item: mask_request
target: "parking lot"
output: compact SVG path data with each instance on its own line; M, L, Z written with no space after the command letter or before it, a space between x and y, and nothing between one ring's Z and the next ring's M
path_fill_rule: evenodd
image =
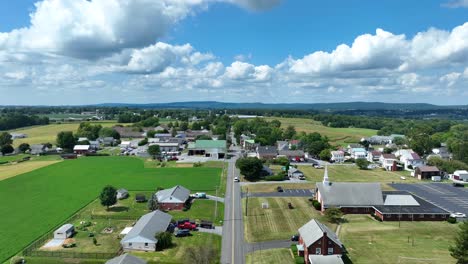
M306 189L284 189L284 191L282 192L275 192L255 193L249 193L249 197L308 197L312 197L314 193L312 190ZM247 193L243 193L242 196L245 197Z
M450 184L440 183L432 183L410 184L406 184L398 183L396 184L389 184L394 188L398 190L402 190L410 192L440 207L452 213L455 212L460 212L468 215L468 188L458 187L454 187Z

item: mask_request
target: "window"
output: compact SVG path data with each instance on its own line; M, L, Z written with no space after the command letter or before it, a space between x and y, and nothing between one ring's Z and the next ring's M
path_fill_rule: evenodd
M419 217L420 218L424 218L424 214L420 214Z
M328 255L332 255L334 251L333 247L329 247L328 250Z
M132 243L128 243L128 246L132 246Z
M145 243L145 247L149 246L148 245L148 243Z
M432 213L431 218L435 218L435 214L433 214Z
M321 248L316 248L315 253L316 255L320 255L321 253Z

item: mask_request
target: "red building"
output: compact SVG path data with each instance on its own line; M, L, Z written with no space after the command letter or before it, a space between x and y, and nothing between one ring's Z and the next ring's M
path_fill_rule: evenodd
M317 220L313 219L299 229L299 243L297 247L299 256L303 256L306 264L326 263L339 264L344 264L341 256L343 252L343 245L334 232L326 226Z
M172 188L161 190L155 194L161 210L169 211L172 210L183 210L186 203L190 197L190 190L178 185Z
M73 150L75 154L82 155L89 153L91 150L91 149L90 145L75 145Z

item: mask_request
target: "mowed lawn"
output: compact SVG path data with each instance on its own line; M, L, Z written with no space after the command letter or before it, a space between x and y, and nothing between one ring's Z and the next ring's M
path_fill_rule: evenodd
M261 250L250 253L246 255L246 263L249 264L270 264L274 263L289 264L293 264L295 263L290 249L286 249L282 248L284 249L275 249Z
M80 123L79 122L75 123L53 124L39 126L35 126L22 129L17 129L8 132L22 133L26 134L28 138L16 139L14 140L13 145L16 147L22 143L35 144L46 143L48 142L55 145L56 139L57 134L62 131L71 131L75 132L78 128ZM90 122L94 124L99 124L104 127L112 127L118 123L112 122Z
M269 118L265 118L269 121L276 119L281 122L281 127L285 128L290 125L295 126L297 133L302 131L308 133L317 132L328 137L332 143L337 144L343 145L347 143L358 142L364 137L369 137L377 134L377 130L368 129L360 128L337 128L327 127L323 125L319 122L311 119L303 118L286 118L273 117Z
M55 227L87 204L96 199L100 191L105 185L110 184L118 188L125 188L136 191L152 191L159 186L165 188L180 184L193 191L207 191L214 190L214 186L219 185L221 169L217 168L168 168L150 169L144 168L142 160L128 157L90 157L64 161L4 180L0 182L0 216L1 235L0 240L0 263L42 235Z
M298 228L314 218L319 220L328 225L334 230L336 226L328 223L320 213L312 207L307 198L296 197L279 198L248 198L248 212L246 217L244 214L244 226L245 238L247 242L255 242L273 240L289 239L292 235L297 234ZM268 209L262 209L262 203L268 203ZM291 202L295 209L288 209L288 202ZM243 199L243 210L245 210L246 203L246 199Z
M346 248L353 263L380 263L384 264L397 263L426 263L430 264L434 263L455 263L455 261L450 255L448 248L452 243L458 229L457 225L446 222L401 222L401 228L398 227L398 222L379 222L372 219L367 215L348 215L344 217L349 221L342 225L339 236ZM423 259L433 259L431 260L421 260Z
M0 165L0 181L13 177L17 175L25 173L44 167L60 162L60 161L56 160L54 161L29 161L16 164L14 164Z
M242 186L242 191L244 192L255 193L266 193L277 192L277 187L280 186L285 190L290 189L296 190L297 189L307 189L314 190L315 188L315 183L306 182L302 183L288 183L277 182L273 183L267 183L251 184Z

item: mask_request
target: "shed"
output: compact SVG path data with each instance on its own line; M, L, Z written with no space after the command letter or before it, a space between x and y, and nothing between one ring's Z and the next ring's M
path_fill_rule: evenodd
M147 261L131 255L127 253L124 254L119 256L109 260L104 264L147 264Z
M54 232L54 239L66 239L74 235L74 226L71 224L65 224L62 226Z
M147 200L145 195L143 194L136 194L135 199L136 202L146 202Z
M118 189L117 192L117 199L125 199L129 197L129 193L128 190L121 188L122 189Z

